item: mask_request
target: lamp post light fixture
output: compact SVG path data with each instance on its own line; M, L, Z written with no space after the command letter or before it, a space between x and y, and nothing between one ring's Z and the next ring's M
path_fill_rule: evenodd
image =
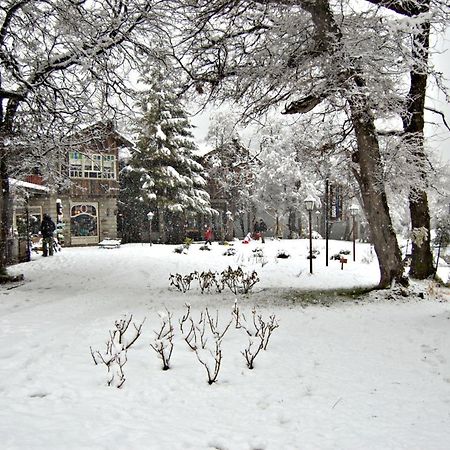
M154 213L150 211L150 212L147 213L147 217L149 222L149 236L150 246L152 246L152 236L151 238L152 230L152 222L154 215Z
M356 231L355 222L359 209L358 205L354 204L352 204L349 209L350 209L350 213L352 217L352 228L353 248L353 261L357 260L356 259L356 243L355 245Z
M308 195L306 199L304 201L305 206L308 212L309 218L309 248L310 270L310 274L314 273L313 272L312 253L312 212L315 206L315 199L310 195Z

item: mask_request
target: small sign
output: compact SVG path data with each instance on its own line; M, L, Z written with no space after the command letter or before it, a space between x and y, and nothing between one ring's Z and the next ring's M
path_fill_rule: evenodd
M345 258L341 257L340 260L341 266L341 270L343 270L344 264L347 263L347 258Z

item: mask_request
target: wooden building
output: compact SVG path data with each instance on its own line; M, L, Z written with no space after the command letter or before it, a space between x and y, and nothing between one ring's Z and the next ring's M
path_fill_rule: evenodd
M69 180L68 187L46 196L34 196L29 198L28 205L30 214L41 220L44 213L48 213L57 225L58 233L63 240L64 246L93 245L106 238L117 238L117 201L119 190L119 171L118 162L120 149L124 147L132 147L131 143L116 131L112 122L99 122L74 136L67 151L67 157L60 167L61 173L66 173ZM39 182L39 176L31 176L27 181Z

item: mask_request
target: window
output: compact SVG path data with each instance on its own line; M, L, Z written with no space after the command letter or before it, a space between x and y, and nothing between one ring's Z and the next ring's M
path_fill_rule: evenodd
M70 224L71 228L71 235L77 237L98 236L97 208L91 204L76 204L71 207L71 220Z
M116 179L116 163L114 155L108 155L96 154L88 155L78 152L69 152L69 177L74 178L101 179Z
M102 167L103 169L102 174L102 178L107 179L115 179L115 157L112 155L104 155L103 158L103 163Z

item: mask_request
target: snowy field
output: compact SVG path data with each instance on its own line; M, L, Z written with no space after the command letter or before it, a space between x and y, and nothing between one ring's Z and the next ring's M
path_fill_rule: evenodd
M314 275L310 276L306 241L269 241L264 244L235 242L236 255L224 256L225 247L214 243L209 251L201 251L198 244L192 245L187 254L174 254L174 246L125 245L118 249L68 248L48 259L34 254L32 262L12 267L10 273L24 273L26 281L18 286L0 286L0 448L33 450L88 449L212 450L401 449L445 450L450 448L450 308L448 290L431 294L427 283L419 286L425 298L411 296L394 300L375 294L347 300L334 291L317 295L300 291L370 287L378 283L378 268L367 244L358 244L355 264L350 254L343 271L338 260L325 267L323 241L313 243L321 252L314 261ZM222 341L222 363L217 382L209 386L205 370L182 337L178 323L189 302L194 319L206 308L219 316L219 329L228 324L236 297L241 311L249 318L253 308L266 319L274 313L280 326L273 331L267 350L259 353L253 370L249 370L241 353L249 343L244 330L230 327ZM169 274L213 269L221 272L229 265L257 271L260 279L250 295L234 295L229 291L202 295L196 284L186 294L169 287ZM126 379L122 389L106 386L107 371L104 365L95 366L89 349L103 350L115 321L130 312L136 325L145 318L141 336L128 351L128 361L123 369ZM161 362L150 346L160 322L159 312L171 312L175 331L171 370L161 371ZM330 255L352 247L350 242L331 242ZM287 260L274 257L280 249L292 255ZM252 249L263 247L264 258L255 258Z

